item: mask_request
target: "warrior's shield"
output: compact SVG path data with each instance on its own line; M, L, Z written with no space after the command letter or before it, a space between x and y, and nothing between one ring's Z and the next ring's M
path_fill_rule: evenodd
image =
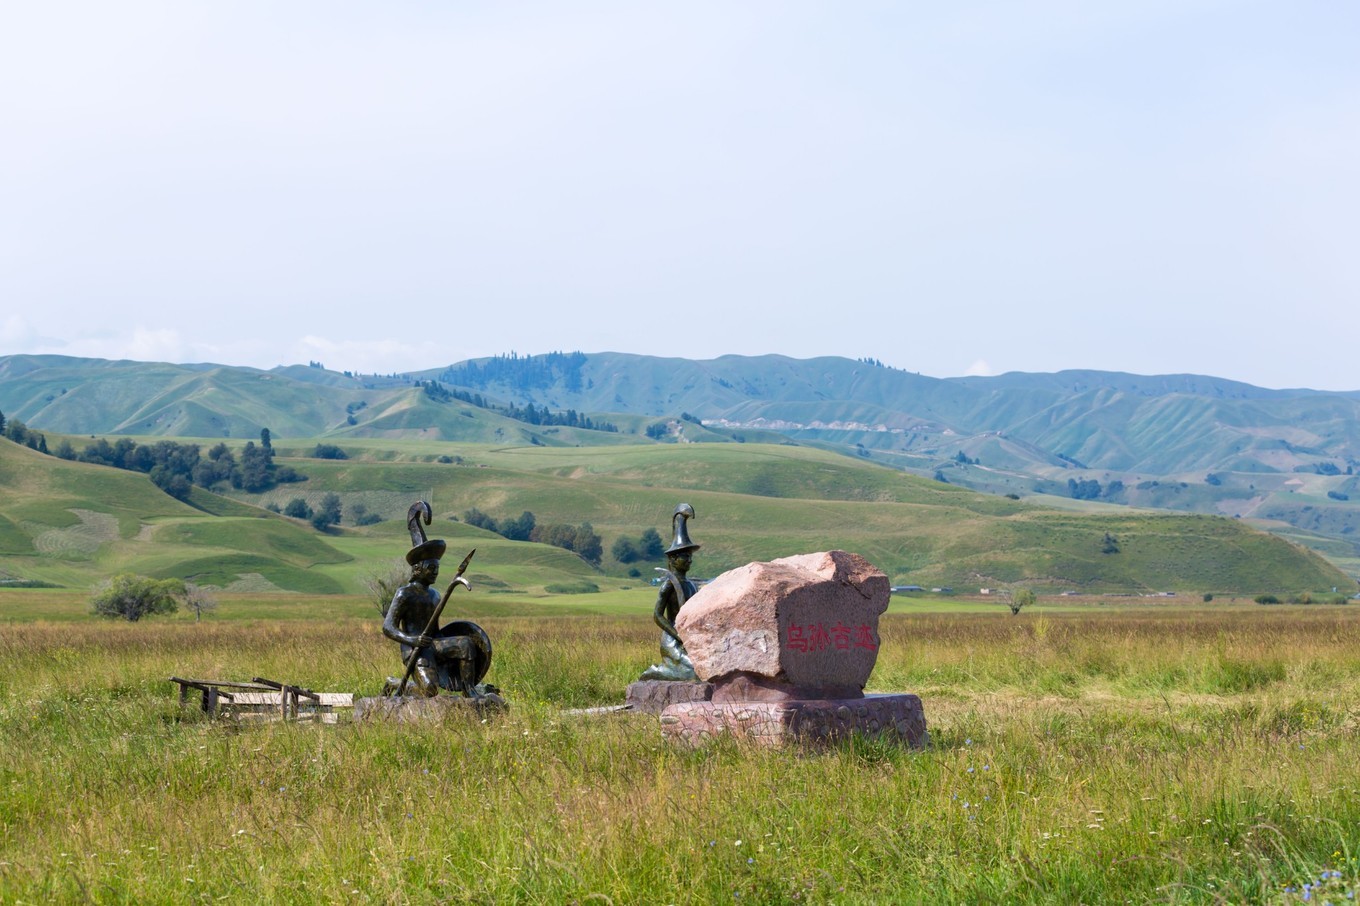
M437 638L467 637L471 642L472 656L474 667L472 676L474 685L482 681L489 669L492 657L492 646L489 637L480 626L470 621L456 620L447 624L438 631ZM450 682L444 687L454 691L472 691L470 690L458 690L457 671L447 671L442 663L439 670L441 685Z

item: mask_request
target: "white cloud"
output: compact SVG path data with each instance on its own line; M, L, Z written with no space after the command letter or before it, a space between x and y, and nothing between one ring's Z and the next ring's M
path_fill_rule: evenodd
M982 359L976 359L968 368L964 373L967 376L994 376L994 371L986 360Z
M41 339L32 326L22 315L8 315L0 323L0 343L7 349L18 351L29 351L28 345Z
M181 362L186 360L190 347L176 330L164 328L148 328L138 325L129 331L89 334L66 340L56 340L48 338L36 338L32 352L117 360Z
M178 331L171 329L147 329L140 326L134 329L131 339L125 345L126 352L122 357L136 360L159 361L181 361L187 348Z
M458 360L447 347L428 340L384 338L368 340L335 340L314 335L304 335L292 347L293 361L288 364L318 361L331 370L381 374L423 370L453 363Z

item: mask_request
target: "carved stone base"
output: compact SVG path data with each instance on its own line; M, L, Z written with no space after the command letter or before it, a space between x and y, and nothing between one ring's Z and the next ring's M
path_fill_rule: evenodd
M354 721L385 720L398 723L439 722L452 715L468 714L480 717L485 717L508 711L509 705L497 694L493 693L476 698L442 694L434 697L407 696L395 697L374 697L357 699L354 706Z
M626 705L633 711L651 714L660 714L669 706L675 704L709 701L713 693L713 686L709 683L697 681L692 682L655 680L640 680L629 685L626 692Z
M676 704L666 708L660 718L663 737L687 745L700 745L714 737L726 733L761 745L778 746L793 743L823 743L856 734L894 739L916 748L923 748L929 743L921 699L913 694L876 694L858 698L791 701L695 702Z

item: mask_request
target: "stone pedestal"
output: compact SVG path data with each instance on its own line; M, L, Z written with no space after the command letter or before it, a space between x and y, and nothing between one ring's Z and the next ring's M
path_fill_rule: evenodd
M472 698L450 695L440 695L428 698L419 696L381 697L360 698L356 701L354 707L354 718L356 722L368 720L383 720L399 723L439 722L451 716L466 715L485 717L508 711L509 705L497 694L492 693L478 698Z
M669 706L675 704L709 701L713 696L713 686L706 682L667 681L661 680L640 680L629 685L626 694L626 706L632 711L651 714L660 714Z
M826 551L747 565L719 575L687 601L676 618L676 627L699 678L713 684L710 701L669 704L660 715L664 737L693 746L724 733L763 745L826 742L854 735L889 738L919 748L928 743L921 699L913 694L863 695L863 689L875 665L881 641L877 621L888 605L890 590L887 576L859 555L843 551Z
M883 694L844 699L726 702L694 702L671 705L663 711L660 720L664 737L683 744L700 745L724 733L765 746L779 746L791 743L827 743L857 734L873 738L887 737L913 747L924 748L927 744L927 728L921 700L914 694Z

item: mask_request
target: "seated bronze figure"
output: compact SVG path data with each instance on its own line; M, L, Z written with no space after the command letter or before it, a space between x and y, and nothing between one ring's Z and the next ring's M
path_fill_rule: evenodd
M442 598L433 586L439 575L440 561L446 550L446 541L428 540L421 522L429 525L432 516L429 504L420 500L409 509L408 521L413 547L405 556L412 569L411 579L396 591L384 617L383 633L400 644L405 673L401 679L389 677L383 695L405 695L410 687L418 696L436 696L440 689L478 698L495 690L480 683L490 666L492 651L489 636L475 623L458 620L439 626L439 617L454 588L461 584L470 590L472 585L462 577L473 555L469 552Z

